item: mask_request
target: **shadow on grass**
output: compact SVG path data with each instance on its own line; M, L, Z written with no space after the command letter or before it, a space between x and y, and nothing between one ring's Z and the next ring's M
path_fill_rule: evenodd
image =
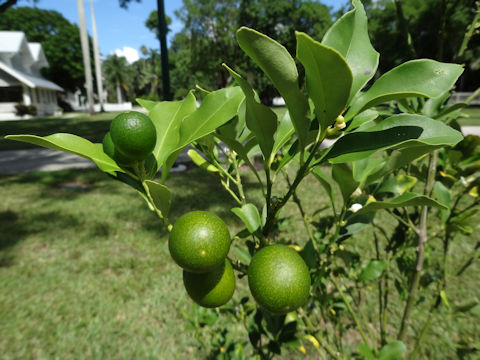
M15 247L29 237L35 235L55 241L58 232L69 229L78 236L96 241L108 237L117 221L128 229L127 223L136 222L145 231L162 237L167 235L167 231L160 220L148 208L143 200L131 188L111 178L97 170L64 170L55 172L39 172L0 178L0 185L5 193L5 203L10 204L0 215L0 266L10 266L15 260L16 252ZM197 210L211 211L219 216L229 225L240 226L240 221L231 211L232 207L239 206L222 187L216 178L199 169L192 169L187 172L172 174L166 184L172 192L172 204L169 217L172 224L180 216L190 211ZM244 187L248 192L258 191L258 185L249 181L254 177L245 177ZM26 189L28 197L22 196L21 205L16 206L19 189ZM91 207L93 203L103 204L102 210L94 208L85 215L84 205ZM80 187L64 188L63 184L75 184ZM118 206L113 202L118 201ZM42 207L37 206L40 202Z

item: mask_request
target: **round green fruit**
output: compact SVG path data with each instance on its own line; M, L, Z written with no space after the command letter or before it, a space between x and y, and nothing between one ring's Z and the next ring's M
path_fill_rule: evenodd
M183 278L185 289L194 302L202 306L208 308L213 308L226 304L231 298L235 289L235 277L232 266L226 258L223 264L211 271L206 273L193 273L183 270Z
M118 164L125 165L129 165L135 162L135 160L124 155L120 153L116 150L115 146L112 141L110 132L107 132L107 133L104 138L102 144L104 153L108 155L111 158L115 160Z
M231 241L229 232L225 223L217 215L204 211L194 211L181 216L175 223L169 237L169 249L172 257L178 265L189 272L200 273L208 272L220 266L224 261L228 253Z
M294 250L284 245L271 245L262 249L254 255L248 269L248 282L251 293L259 305L273 313L278 314L284 314L294 310L303 305L308 298L311 282L309 270L301 256Z
M156 130L154 124L148 116L142 113L132 111L119 114L113 119L110 128L111 138L116 150L123 155L137 161L143 161L153 150L156 143Z

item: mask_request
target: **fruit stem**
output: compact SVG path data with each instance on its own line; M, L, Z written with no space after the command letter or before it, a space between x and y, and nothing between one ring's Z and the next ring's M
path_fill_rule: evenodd
M344 293L332 274L331 274L330 278L340 295L342 299L356 326L365 344L366 345L372 350L376 353L377 351L376 347L372 349L372 348L368 339L365 334L358 318L353 310L349 301L346 297Z
M337 359L341 360L342 358L339 353L332 348L328 343L325 338L321 335L319 331L317 331L308 317L302 307L299 311L299 312L303 321L307 327L307 328L309 332L322 346L328 353L331 356L335 359Z

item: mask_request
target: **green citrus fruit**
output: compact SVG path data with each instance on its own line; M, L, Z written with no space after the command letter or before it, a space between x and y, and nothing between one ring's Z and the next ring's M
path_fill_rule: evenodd
M217 307L223 305L228 302L234 293L235 285L235 276L231 264L226 258L223 263L212 271L205 273L193 273L183 270L183 279L186 290L190 297L198 304L204 307L211 308Z
M284 314L294 310L304 304L308 297L311 281L308 268L300 255L294 250L284 245L271 245L262 249L254 255L248 269L248 280L250 291L258 304L273 313L278 314Z
M117 151L127 157L140 161L145 159L154 149L156 142L156 130L154 124L147 115L138 112L131 111L118 114L112 121L110 128L111 137Z
M107 132L107 133L104 138L102 144L104 153L108 155L109 157L113 159L118 163L122 165L127 165L131 164L135 162L135 160L124 155L120 153L116 150L115 146L112 141L110 132Z
M169 249L172 257L178 265L189 272L200 273L211 271L223 263L228 253L230 245L230 235L227 227L223 221L216 215L205 211L194 211L181 216L174 225L169 237Z

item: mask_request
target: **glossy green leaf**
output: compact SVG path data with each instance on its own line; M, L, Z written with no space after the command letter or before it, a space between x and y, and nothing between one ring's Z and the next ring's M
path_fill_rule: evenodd
M43 137L32 135L9 135L5 137L6 139L24 142L36 145L55 150L58 150L71 153L93 161L102 171L115 175L115 172L124 172L116 163L116 162L103 152L102 144L95 144L86 139L72 134L62 133L57 133Z
M356 116L353 119L348 125L348 127L345 131L345 133L348 133L353 131L359 127L372 121L378 118L380 114L376 111L371 109L367 109Z
M409 97L436 97L452 87L463 71L463 67L457 64L443 63L428 59L421 59L409 61L395 68L381 76L372 86L369 90L354 99L345 117L347 121L360 112L366 109L387 101Z
M192 161L199 167L213 174L217 174L219 173L219 169L210 163L194 149L187 150L187 154Z
M183 148L182 148L175 151L167 158L162 166L161 173L161 180L162 184L165 182L168 175L171 169L175 164L176 160L180 154L183 150Z
M316 267L316 251L313 243L311 239L310 238L303 248L298 254L302 257L309 269L315 269Z
M311 171L314 176L319 182L325 190L330 199L332 205L334 208L335 200L335 194L332 186L331 185L331 179L328 179L323 173L320 168L321 167L316 167Z
M274 135L277 128L277 116L270 108L256 101L254 92L250 84L237 73L224 64L224 67L228 70L235 80L240 86L245 95L246 111L246 125L256 137L265 160L269 161L272 151L274 143Z
M275 156L280 149L292 138L295 132L290 116L289 112L286 110L282 117L280 117L278 126L277 130L275 134L275 139L272 152L272 156Z
M315 112L320 124L321 129L325 129L332 124L345 108L348 100L353 78L352 73L346 61L338 51L332 48L315 41L305 33L296 32L297 46L297 57L304 66L306 74L306 82L308 93L315 106Z
M385 159L380 157L370 157L363 159L359 160L352 163L353 176L356 181L360 183L361 188L368 176L376 172L382 168L385 163Z
M397 150L390 153L386 159L387 161L384 167L376 173L372 174L367 178L366 183L369 184L378 179L408 164L426 154L438 148L442 147L442 145L435 146L431 145L425 145L423 146L415 146L407 148Z
M437 97L431 98L426 100L422 110L422 113L426 116L433 118L438 115L441 111L442 107L447 100L450 96L450 89L449 89Z
M235 246L234 249L234 251L237 257L243 264L248 265L250 264L251 258L252 258L250 254L245 248L237 246Z
M196 109L196 99L191 91L183 101L165 101L158 103L149 111L149 115L156 128L157 134L157 139L153 154L157 160L157 170L164 165L167 159L174 151L178 149L178 144L180 137L180 126L185 117L193 113Z
M286 49L276 41L252 29L241 27L237 32L237 41L242 49L262 70L270 79L284 100L290 113L291 119L298 137L303 146L306 141L310 122L307 117L307 113L309 109L308 102L306 98L299 89L298 77L298 73L295 62Z
M343 163L338 164L332 164L332 176L333 178L340 188L345 204L347 204L351 195L357 188L359 184L353 177L352 171L348 165Z
M410 190L417 182L417 178L402 174L398 175L390 178L385 181L376 192L376 194L389 193L393 194L397 196L402 194Z
M137 98L136 100L138 104L148 111L151 111L158 103L158 102L145 99Z
M168 218L168 216L171 204L171 193L169 189L165 186L159 183L147 180L143 183L145 184L150 195L153 201L153 205L159 210L163 218Z
M451 201L451 195L449 189L444 185L441 182L437 181L434 186L433 193L435 199L443 205L449 209L442 209L441 212L441 217L442 223L446 223L447 220L450 215Z
M176 149L182 148L196 140L211 133L216 129L230 120L238 113L239 107L244 98L242 90L238 87L231 87L215 91L206 95L200 107L190 115L185 118L180 126L180 137Z
M400 341L394 341L388 344L387 344L381 348L378 355L378 359L381 360L397 360L402 359L405 357L407 349L404 343Z
M383 260L371 260L365 268L363 268L358 278L359 281L370 281L378 278L382 276L387 267L387 262Z
M378 52L372 47L368 33L366 13L360 0L355 0L351 2L355 8L341 17L326 33L322 41L323 44L337 50L346 60L353 74L353 81L348 98L348 103L365 85L374 75L378 66L379 56Z
M434 207L442 209L445 209L446 207L432 198L422 195L414 194L416 193L407 192L391 200L387 201L377 201L371 202L366 205L354 214L357 215L369 212L393 208L415 206L425 206Z
M247 228L250 233L253 233L260 228L261 224L261 218L258 209L253 204L249 203L244 205L240 208L231 208L232 212L240 218L243 222Z
M331 147L326 157L332 163L346 162L359 160L367 157L378 151L394 148L398 149L417 146L431 146L432 150L440 146L453 146L463 139L462 134L441 122L420 115L406 114L401 114L392 116L373 126L367 127L362 126L355 131L344 136L337 140L335 144Z

